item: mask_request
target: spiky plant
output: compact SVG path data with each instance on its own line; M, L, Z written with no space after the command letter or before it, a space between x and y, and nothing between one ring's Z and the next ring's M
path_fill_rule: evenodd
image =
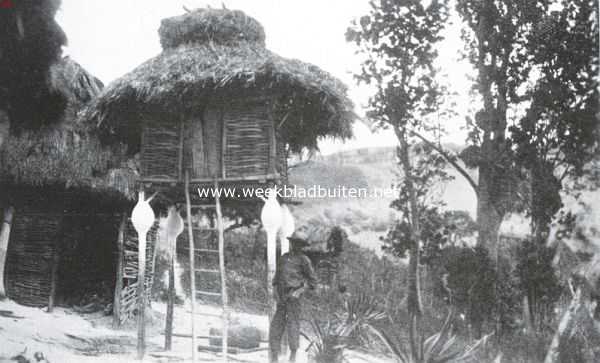
M348 338L352 332L356 328L357 322L348 324L344 321L340 321L336 319L323 322L312 318L309 322L312 331L310 336L303 333L303 335L310 343L307 349L311 362L318 363L342 363L347 361L345 357L345 350L348 346Z
M355 324L355 328L350 333L351 340L358 343L363 342L367 334L365 326L368 324L373 324L386 318L386 315L375 297L365 293L362 293L344 302L344 310L343 314L338 316L338 319L345 321L346 325Z
M452 325L453 313L450 311L444 323L438 332L427 338L422 333L419 345L419 349L413 353L402 344L396 340L391 338L386 332L370 324L366 325L385 345L399 362L404 363L461 363L476 362L476 357L492 334L486 335L472 344L464 347L457 342L456 335L452 334Z

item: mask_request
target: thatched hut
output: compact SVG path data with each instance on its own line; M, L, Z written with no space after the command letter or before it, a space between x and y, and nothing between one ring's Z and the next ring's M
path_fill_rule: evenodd
M5 138L0 150L0 203L4 206L12 206L15 210L11 228L4 272L4 283L8 297L22 304L37 306L47 305L52 295L64 300L73 299L78 300L87 293L100 293L114 284L115 252L120 216L131 203L136 174L126 160L124 150L118 147L102 145L91 128L77 121L77 112L101 91L102 84L71 59L65 58L51 66L48 80L51 90L65 100L65 107L58 122L35 129L22 130Z
M223 9L199 9L182 15L162 20L159 33L163 51L108 86L91 102L82 115L83 122L96 129L105 145L127 145L127 156L139 160L140 172L139 181L146 190L161 190L160 198L169 203L182 202L183 181L189 181L192 190L199 186L213 186L215 181L222 185L251 186L268 183L284 183L287 178L287 159L290 152L317 148L317 139L324 137L349 138L352 134L353 106L342 83L316 66L276 55L265 48L265 33L262 25L242 12ZM243 208L234 200L223 200L225 214L239 216L239 209L254 209L254 218L258 218L258 203L249 203ZM210 244L214 237L210 232L193 230L195 248ZM187 235L183 234L178 241L180 245L188 245ZM193 203L208 203L212 201L197 201ZM194 218L194 224L202 218Z
M346 87L339 81L316 66L278 56L265 48L265 33L260 23L242 12L223 9L199 9L183 15L163 20L159 30L163 51L107 87L85 112L85 119L101 130L104 141L123 142L128 145L130 155L140 154L141 180L148 183L181 182L187 170L193 183L219 181L236 183L285 180L288 153L316 147L319 137L331 136L344 139L350 137L353 105L346 95Z

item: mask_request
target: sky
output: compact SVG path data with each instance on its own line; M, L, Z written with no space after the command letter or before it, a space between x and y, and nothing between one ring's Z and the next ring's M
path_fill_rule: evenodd
M127 73L146 60L160 53L161 49L157 32L161 19L184 13L184 6L190 9L208 6L219 8L224 5L230 9L240 9L260 21L266 30L266 47L282 56L312 63L337 77L349 86L349 95L355 104L357 114L364 115L364 107L372 90L364 86L357 86L351 74L359 70L361 57L355 54L355 46L345 41L345 33L352 20L368 13L369 7L368 0L229 0L225 1L199 0L63 0L57 19L70 41L63 51L106 84ZM465 60L461 61L459 51L463 48L460 39L460 25L456 20L445 29L445 39L439 46L439 58L437 63L446 81L459 95L455 97L457 117L444 123L448 133L441 141L463 144L466 133L461 128L465 115L472 111L472 102L468 95L470 86L469 75L473 70ZM354 125L355 138L344 143L328 139L320 141L319 146L322 154L363 147L392 146L398 142L390 131L373 133L365 123L359 122Z

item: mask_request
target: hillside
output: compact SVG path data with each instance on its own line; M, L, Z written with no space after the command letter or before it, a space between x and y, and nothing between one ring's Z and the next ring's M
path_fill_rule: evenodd
M298 164L289 171L290 184L307 189L319 185L325 188L334 188L338 186L344 186L348 188L365 188L369 191L375 191L379 188L388 188L399 179L398 169L395 163L395 150L392 146L351 150L324 156L318 156L308 162ZM379 195L362 198L305 198L300 200L302 204L292 207L298 225L305 224L312 220L329 225L341 225L349 232L351 240L364 247L380 253L380 237L384 235L396 217L396 212L388 206L394 198ZM474 218L476 205L475 195L466 180L451 167L447 170L455 179L435 188L434 194L445 202L447 210L467 210ZM447 145L450 150L459 151L459 147L455 145ZM472 177L476 177L476 171L471 171Z

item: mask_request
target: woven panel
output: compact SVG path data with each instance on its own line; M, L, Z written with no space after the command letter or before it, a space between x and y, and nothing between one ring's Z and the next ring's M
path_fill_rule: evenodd
M287 157L286 146L283 140L278 135L277 140L277 171L282 178L283 178L284 182L287 181Z
M47 305L50 293L51 275L51 269L54 250L56 232L60 223L60 216L24 215L16 214L13 221L7 255L5 283L8 297L23 305L32 306L43 306Z
M143 139L141 161L141 170L143 178L166 179L170 180L179 178L180 133L181 133L179 122L175 122L171 119L164 119L162 120L148 120L145 124Z
M224 110L223 120L226 124L226 144L225 157L226 177L238 177L259 176L269 174L270 156L270 133L273 126L268 117L265 105L258 103L251 103L246 105L234 104Z
M138 238L137 233L130 220L128 220L125 230L123 272L123 289L121 293L121 310L120 314L121 324L129 320L134 318L137 306L138 250ZM153 259L154 251L158 238L158 223L157 221L147 234L146 258L145 287L149 299L153 280Z

